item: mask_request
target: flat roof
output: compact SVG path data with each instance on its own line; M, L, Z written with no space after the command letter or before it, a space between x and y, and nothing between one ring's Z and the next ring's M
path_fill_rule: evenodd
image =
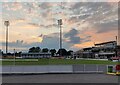
M47 52L43 53L44 52L40 53L20 53L23 54L52 54L50 53L45 53Z
M95 44L96 45L102 45L110 43L115 43L117 41L108 41L110 42L106 42Z

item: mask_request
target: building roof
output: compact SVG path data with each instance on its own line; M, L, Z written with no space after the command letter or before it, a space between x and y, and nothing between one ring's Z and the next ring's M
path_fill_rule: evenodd
M83 48L84 52L86 50L91 50L92 48L93 47L89 47L87 48Z
M108 41L110 42L106 42L95 44L95 46L100 45L108 44L111 43L115 43L117 41Z
M20 53L23 54L52 54L50 53L45 52L42 52L38 53Z

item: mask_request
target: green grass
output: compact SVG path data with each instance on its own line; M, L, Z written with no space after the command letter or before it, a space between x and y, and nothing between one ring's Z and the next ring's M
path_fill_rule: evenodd
M66 65L81 64L107 64L105 65L114 64L118 64L118 62L107 61L97 60L80 60L66 59L38 59L38 61L32 60L30 58L29 62L28 59L26 62L26 59L21 59L23 60L18 59L20 60L16 59L15 64L16 65ZM14 65L14 61L13 60L15 59L7 61L2 61L2 65Z

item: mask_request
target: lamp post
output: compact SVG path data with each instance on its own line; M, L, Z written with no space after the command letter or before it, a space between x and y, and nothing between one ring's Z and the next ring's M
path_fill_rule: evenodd
M62 25L61 27L62 23L62 19L59 19L58 21L58 25L60 29L60 56L62 56L62 49L61 51L62 47Z
M5 21L4 24L6 27L6 55L7 57L8 49L8 26L10 25L9 21Z

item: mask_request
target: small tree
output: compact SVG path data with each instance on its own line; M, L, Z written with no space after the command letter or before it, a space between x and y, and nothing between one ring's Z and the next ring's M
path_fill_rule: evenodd
M55 49L51 49L50 52L51 52L51 56L54 56L56 52L56 50Z
M36 47L35 52L41 52L41 51L40 47Z
M29 53L37 53L41 51L40 47L33 47L29 49Z
M71 56L73 52L72 50L69 50L67 53L68 56Z
M50 50L48 48L44 48L43 47L42 52L46 52L46 53Z
M67 53L66 49L59 49L57 53L58 54L61 56L67 56Z

